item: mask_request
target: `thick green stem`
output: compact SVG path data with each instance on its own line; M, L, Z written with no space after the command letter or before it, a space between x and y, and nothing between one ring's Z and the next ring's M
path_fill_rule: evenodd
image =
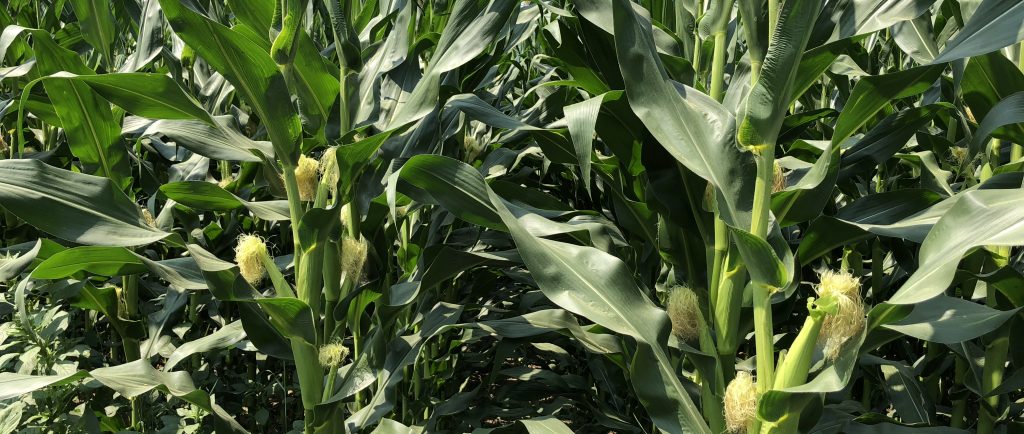
M754 191L751 230L752 234L763 239L767 238L770 217L771 189L774 177L774 168L775 160L774 156L775 144L766 144L761 149L755 150L757 170L757 176L755 180L755 189Z
M328 343L333 339L336 327L336 322L334 317L334 313L341 296L341 279L340 258L339 246L334 243L328 243L324 250L323 261L323 271L324 293L325 302L323 336L322 341Z
M694 26L693 36L694 40L694 51L692 61L691 63L695 72L697 77L701 76L700 71L702 52L702 41L698 30L698 26ZM695 18L700 18L703 13L703 7L704 3L703 0L697 0L695 11Z
M773 332L772 325L772 316L770 300L772 289L763 285L753 284L753 304L755 329L756 365L758 392L763 394L771 388L775 381Z
M965 420L967 408L967 399L958 399L953 401L953 408L951 412L951 428L966 428L966 422ZM954 380L955 384L963 384L968 367L966 361L958 357L956 360L955 367Z
M1009 324L1005 324L993 332L985 351L985 362L983 368L981 390L983 394L987 394L1002 384L1006 363L1008 358L1009 342ZM999 414L998 408L1001 396L995 395L984 399L980 404L977 434L992 434ZM1008 265L1008 260L1010 252L1008 246L997 246L993 248L997 255L995 262L997 267L1001 268ZM988 306L995 309L999 308L996 297L996 289L989 284L986 300Z
M283 164L283 172L289 208L294 248L294 263L296 271L296 287L298 298L310 305L314 312L319 312L320 289L312 282L319 282L321 262L304 260L304 250L299 237L299 224L304 213L299 193L293 165ZM305 431L312 434L313 410L321 401L323 382L323 370L319 363L318 351L315 345L305 342L298 338L292 338L291 345L300 385L300 390L305 416Z
M773 323L770 296L774 288L755 283L753 287L753 297L754 319L758 391L763 394L770 389L775 382L773 328ZM757 157L757 175L753 203L753 213L751 227L751 233L766 240L768 231L770 196L774 173L774 143L756 153Z
M123 310L120 314L125 318L130 320L137 319L139 311L138 290L138 275L123 276L122 285ZM141 359L141 351L139 339L124 334L121 336L126 363L135 361ZM138 425L141 414L141 396L131 399L131 426L136 429L140 428Z
M295 174L295 165L283 165L283 175L286 191L290 217L294 248L294 255L293 260L295 268L297 269L301 260L301 250L299 235L299 223L304 213L304 208L302 204Z
M124 308L123 317L130 320L137 319L139 310L138 291L138 275L124 276L122 283L122 293ZM126 362L131 362L137 360L141 357L141 352L138 339L126 336L122 336L123 345Z
M721 433L725 432L725 426L724 411L722 399L724 395L724 379L722 367L722 361L720 359L716 365L721 368L715 370L715 381L703 380L701 384L702 411L709 426L714 433ZM715 343L702 314L699 323L701 326L699 338L699 345L702 352L714 356L716 352ZM729 364L733 364L730 359Z
M712 314L718 341L717 353L720 359L728 362L720 365L720 370L724 381L731 380L734 374L733 360L739 340L738 331L739 316L742 303L743 283L745 275L738 253L727 255L729 248L728 227L719 214L717 200L715 204L713 265L710 285L714 310ZM709 95L720 103L724 97L724 82L728 43L726 29L727 21L723 20L720 27L717 23L713 35L715 44L713 53Z
M982 393L987 394L1002 384L1009 346L1009 330L1005 325L994 332L994 337L988 345L985 352L985 361L982 376ZM996 395L984 399L979 409L978 434L989 434L993 433L999 413L998 409L1000 396Z
M339 114L340 121L339 123L341 135L347 133L351 127L351 114L349 113L348 100L348 94L347 85L349 69L343 64L340 67L340 74L339 89L340 99L339 103L340 115Z
M726 57L727 42L728 42L726 33L724 29L720 29L715 32L714 37L714 51L712 61L711 79L709 95L717 101L721 102L723 97L724 77L724 69Z

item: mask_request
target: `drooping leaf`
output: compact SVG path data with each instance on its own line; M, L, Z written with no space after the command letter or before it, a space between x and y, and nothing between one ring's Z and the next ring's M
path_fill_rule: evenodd
M831 140L833 144L839 144L852 135L869 120L892 99L904 98L922 93L931 86L944 69L944 65L933 65L913 68L888 74L866 77L858 81L839 117Z
M54 168L36 160L0 160L0 205L27 222L41 230L66 240L83 244L114 246L135 246L147 244L166 238L168 234L147 224L138 207L108 179Z
M996 310L983 305L959 298L940 296L914 305L913 311L907 316L897 322L883 325L885 327L916 338L932 342L951 344L966 341L986 334L996 329L1016 313L1020 308L1003 311Z
M286 201L282 200L253 202L244 200L213 183L201 181L181 181L162 185L159 189L170 198L182 204L196 209L218 211L228 211L244 207L248 209L256 217L271 221L288 220L290 217Z
M241 34L201 15L179 0L160 0L162 10L175 32L180 37L212 66L233 84L243 100L251 106L267 129L278 158L287 162L294 160L301 129L300 121L290 101L288 89L283 76L267 52L254 42Z
M947 42L941 54L935 59L934 63L947 62L958 59L988 53L1024 40L1024 28L1020 25L1024 18L1024 3L1012 1L996 0L984 0L967 22L962 30Z
M956 270L956 265L968 250L981 245L1024 245L1024 196L1017 190L980 190L961 193L962 198L947 211L930 230L921 247L919 267L887 302L894 304L916 304L932 298L942 293L950 283ZM982 225L974 224L979 221L986 222Z
M96 246L84 246L61 251L46 259L33 270L32 277L39 279L58 279L68 277L82 271L105 276L118 276L142 273L147 270L145 264L132 252L122 247Z

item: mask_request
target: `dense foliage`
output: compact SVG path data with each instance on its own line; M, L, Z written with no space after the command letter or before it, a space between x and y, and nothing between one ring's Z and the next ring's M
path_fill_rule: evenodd
M1016 432L1024 429L1024 347L1011 344L1022 337L1024 214L1024 2L1001 0L7 0L0 15L0 432L261 432L432 432L905 433Z

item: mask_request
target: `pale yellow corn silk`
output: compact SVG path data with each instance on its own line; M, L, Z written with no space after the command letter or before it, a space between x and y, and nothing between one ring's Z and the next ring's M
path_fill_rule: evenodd
M260 237L256 235L247 234L239 237L235 250L235 262L239 267L240 273L245 280L251 284L256 284L262 280L266 272L262 258L268 254L268 250L265 241Z
M860 280L846 271L838 271L826 270L821 275L817 291L820 297L831 297L836 301L837 312L825 316L818 342L822 344L825 356L832 361L838 357L844 344L853 337L859 334L865 325L865 308L861 292Z
M319 179L319 161L301 154L295 170L295 175L301 201L311 201L315 196Z
M950 148L950 161L958 166L965 164L964 163L967 159L969 154L969 150L965 147L959 147L955 146Z
M153 215L148 208L144 207L140 207L141 212L143 219L147 225L151 227L156 228L156 223L155 219Z
M344 204L341 209L339 214L340 214L339 218L341 223L341 228L343 231L347 231L351 224L350 205L348 204Z
M716 189L711 183L707 183L705 187L704 193L701 206L706 211L710 212L714 211L716 198Z
M738 371L736 377L727 385L723 401L727 431L734 433L745 432L750 423L755 419L758 399L756 385L750 373L743 371Z
M367 258L368 250L367 244L364 240L345 237L342 242L341 261L341 268L344 274L349 277L352 281L358 284Z
M783 191L787 186L787 173L783 171L783 168L775 161L773 169L773 176L772 193L777 193Z
M678 338L688 341L695 339L699 336L701 321L701 314L697 295L689 288L685 286L676 286L670 290L667 305L667 312L672 324L672 331Z
M339 342L334 342L320 347L318 357L319 355L319 362L323 367L330 368L339 366L347 357L349 353L349 349Z
M322 155L318 165L319 173L320 177L327 182L332 193L336 193L336 190L339 179L339 172L337 162L337 147L329 147Z

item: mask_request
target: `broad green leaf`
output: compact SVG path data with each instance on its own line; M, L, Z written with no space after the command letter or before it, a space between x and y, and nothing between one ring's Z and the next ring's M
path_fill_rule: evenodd
M601 105L606 94L602 94L581 102L564 107L564 111L570 134L574 147L576 158L580 167L581 174L585 189L590 190L591 168L591 157L596 124Z
M636 338L656 362L657 376L665 382L657 388L634 384L638 394L642 395L644 402L657 403L656 407L648 408L657 424L664 429L673 431L710 432L674 370L662 345L668 339L669 327L667 315L640 291L630 271L620 259L593 247L581 246L540 238L526 228L534 214L514 215L505 202L490 190L479 173L468 165L446 157L422 155L410 159L403 168L416 167L425 172L446 173L447 179L458 179L457 183L467 185L457 197L463 197L480 207L484 207L483 200L490 201L491 212L496 213L515 241L521 257L542 291L549 299L566 310L586 317L590 320L613 331ZM445 187L442 191L453 190Z
M354 115L353 119L354 125L373 124L389 124L390 120L381 119L382 93L382 83L387 80L392 80L403 82L399 77L388 74L405 63L411 50L411 45L415 37L411 24L413 18L415 6L412 2L401 2L395 5L400 8L388 18L393 24L394 28L387 35L376 52L365 61L358 75L358 84L355 90L354 104L349 105L350 110ZM386 125L378 125L379 129L386 130Z
M575 317L567 311L560 309L547 309L532 312L519 316L501 319L476 322L470 325L507 338L517 339L555 331L573 336L590 352L601 354L617 353L623 351L618 339L613 335L597 333L592 333L581 327Z
M121 289L111 286L97 287L87 281L82 285L78 286L78 292L73 295L72 306L95 311L103 315L116 332L116 336L122 338L133 338L140 339L146 336L141 322L137 320L127 320L120 315L119 302L120 297L118 293Z
M339 95L339 83L336 67L328 63L317 49L312 40L303 30L296 38L297 50L293 63L284 70L289 86L300 99L299 109L308 123L308 128L315 132L323 129L331 115L331 109Z
M292 104L285 80L268 53L256 43L239 33L205 17L185 5L179 0L160 0L161 8L176 34L180 37L233 85L243 100L251 106L266 128L278 158L287 163L294 163L296 150L301 134L301 124Z
M159 189L170 198L179 203L196 209L218 211L223 212L245 207L255 216L262 219L273 221L286 220L290 219L286 201L281 200L253 202L244 200L215 184L203 181L181 181L162 185Z
M964 77L961 83L964 101L969 108L972 116L976 123L984 120L993 108L1002 100L1017 92L1024 91L1024 75L1015 63L1005 57L1000 53L992 53L971 58L964 71ZM1024 126L1013 124L994 130L992 136L1010 140L1020 143L1024 143Z
M1008 125L1016 124L1024 122L1024 91L1020 91L1009 96L999 101L985 117L981 122L970 143L971 155L973 155L984 150L983 146L987 143L990 135L999 128Z
M147 73L118 73L94 75L77 75L63 72L48 76L45 80L64 80L84 83L112 103L136 115L157 119L198 119L214 125L214 119L191 97L184 92L176 82L166 75Z
M70 383L81 379L87 377L87 373L83 371L78 371L73 373L58 375L34 375L20 374L8 372L0 372L0 400L6 400L30 393L30 392L52 386L56 386Z
M506 227L498 215L487 195L488 187L476 178L480 175L468 176L465 168L451 163L446 160L439 162L435 158L422 157L412 159L403 165L400 175L401 179L421 189L436 188L443 185L446 193L443 204L450 211L464 220L474 224L504 231Z
M208 289L207 285L200 271L192 258L187 257L173 258L156 261L151 260L139 254L138 257L151 271L170 284L182 289Z
M931 342L950 344L966 341L986 334L994 330L1015 315L1020 308L1003 311L996 310L980 304L959 298L940 296L914 305L913 311L907 316L897 322L883 325L885 327L913 337Z
M719 192L718 196L724 219L735 227L749 227L749 203L753 188L753 162L749 155L740 151L733 143L734 119L726 109L710 98L693 89L675 85L670 79L656 52L649 24L634 11L629 1L613 0L616 51L630 106L661 146L686 167L715 186Z
M944 70L945 65L933 65L913 68L888 74L866 77L859 80L853 90L837 121L832 139L832 144L839 144L851 136L860 128L873 118L875 114L893 99L904 98L922 93L930 87Z
M69 145L74 153L83 163L89 172L109 178L120 185L124 185L128 174L127 150L121 142L119 135L120 131L115 121L109 104L94 93L89 86L81 83L59 83L44 79L43 83L48 94L55 103L53 106L69 139Z
M868 172L891 158L904 147L917 131L929 123L935 116L952 108L949 104L938 103L920 107L916 107L887 116L843 153L838 174L839 179L846 179L859 173Z
M942 199L940 195L930 191L921 189L902 189L865 196L842 208L834 217L822 216L815 220L808 229L798 248L798 256L802 264L807 264L833 249L870 236L868 230L874 225L892 225L922 212ZM914 238L921 241L932 224L928 225L915 231L921 234ZM890 232L887 236L895 236Z
M831 197L839 169L839 147L829 142L814 164L801 175L797 180L782 191L772 194L771 208L780 226L789 226L816 218Z
M574 4L580 16L609 34L615 35L617 31L615 27L613 14L614 0L575 0ZM653 26L650 16L650 12L640 4L633 2L632 7L644 28L651 27L655 46L658 53L673 56L683 56L676 38L661 27Z
M157 370L144 360L138 360L127 364L96 369L87 374L104 385L129 398L140 395L155 389L195 405L210 413L214 416L214 427L218 433L246 433L247 431L240 425L204 391L195 387L188 372L165 372Z
M934 3L927 0L853 0L848 3L838 21L837 29L838 37L843 38L869 33L884 29L902 21L914 19L928 10Z
M916 304L930 299L944 292L954 276L957 262L972 248L983 245L1006 245L1011 246L1024 245L1024 197L1020 189L1010 190L980 190L961 193L961 197L933 226L922 244L918 268L892 297L886 302L894 304ZM986 222L980 225L976 222Z
M388 129L393 128L421 119L437 106L442 74L457 68L483 53L491 42L498 38L500 32L515 12L519 3L513 0L490 0L483 8L474 0L456 0L451 15L443 31L427 67L408 100L400 106Z
M863 364L869 366L878 366L884 379L889 398L903 423L916 423L935 424L935 402L925 390L922 382L918 380L918 376L911 367L904 364L883 359L872 356L865 356Z
M109 105L85 84L60 81L43 80L43 85L51 101L52 107L68 137L68 142L73 154L81 160L87 171L109 178L120 186L126 185L129 172L127 150L121 142L118 128ZM35 30L29 32L33 37L33 48L36 53L39 73L47 75L65 71L80 75L90 75L94 74L75 53L57 45L48 34ZM26 89L22 97L23 102L27 97L30 89Z
M806 51L801 58L792 88L793 92L790 97L790 101L794 101L806 92L833 64L840 55L848 51L857 44L860 38L844 38Z
M752 281L775 288L785 288L790 283L790 276L785 266L768 242L742 229L731 228L731 233L737 246L740 251Z
M22 273L26 268L30 266L42 249L44 240L38 240L33 243L31 248L18 252L14 251L14 248L4 249L6 252L0 253L0 257L7 258L0 261L0 281L7 281L12 280Z
M142 273L147 270L145 264L132 252L122 247L94 246L82 246L59 252L43 261L33 270L32 277L39 279L58 279L68 277L82 271L103 276L118 276Z
M215 184L202 181L181 181L162 185L159 189L170 198L177 202L193 208L217 211L228 211L239 208L241 204L239 199L231 193Z
M158 0L143 0L141 8L142 12L134 49L117 71L127 73L137 71L153 60L160 54L162 47L162 29L164 20L161 13Z
M267 142L255 141L244 136L232 125L234 120L229 116L218 116L213 118L216 124L212 125L196 120L158 120L147 125L139 133L142 137L157 135L163 136L177 144L197 154L214 159L222 160L248 162L262 162L261 155L272 159L275 155L272 145Z
M0 205L27 222L45 232L75 243L112 246L135 246L148 244L165 238L169 234L148 225L137 206L108 179L54 168L38 160L0 160Z
M811 34L815 19L822 5L822 0L791 0L784 3L764 61L756 80L748 95L736 135L737 141L744 148L757 150L762 148L774 149L782 125L795 88L801 59Z
M931 22L929 14L925 14L914 19L900 22L892 26L890 30L894 41L909 55L919 64L926 64L930 63L938 56L939 50L932 36Z
M111 56L115 35L115 28L114 17L110 6L107 2L98 0L76 0L70 2L81 28L84 37L94 49L101 53L108 64L115 59Z
M1024 26L1020 26L1024 19L1024 3L1015 1L999 0L984 0L965 25L963 29L947 42L941 54L935 59L934 63L947 62L958 59L988 53L1024 40Z
M241 0L227 0L226 3L234 14L239 22L252 27L254 31L262 33L268 32L272 24L274 9L274 5L267 2L257 2ZM268 38L268 35L263 35L264 38Z
M920 180L921 186L937 192L946 196L952 196L954 192L948 182L952 172L946 170L941 167L934 153L930 151L921 151L905 154L897 154L896 158L910 165L916 169L915 173Z

